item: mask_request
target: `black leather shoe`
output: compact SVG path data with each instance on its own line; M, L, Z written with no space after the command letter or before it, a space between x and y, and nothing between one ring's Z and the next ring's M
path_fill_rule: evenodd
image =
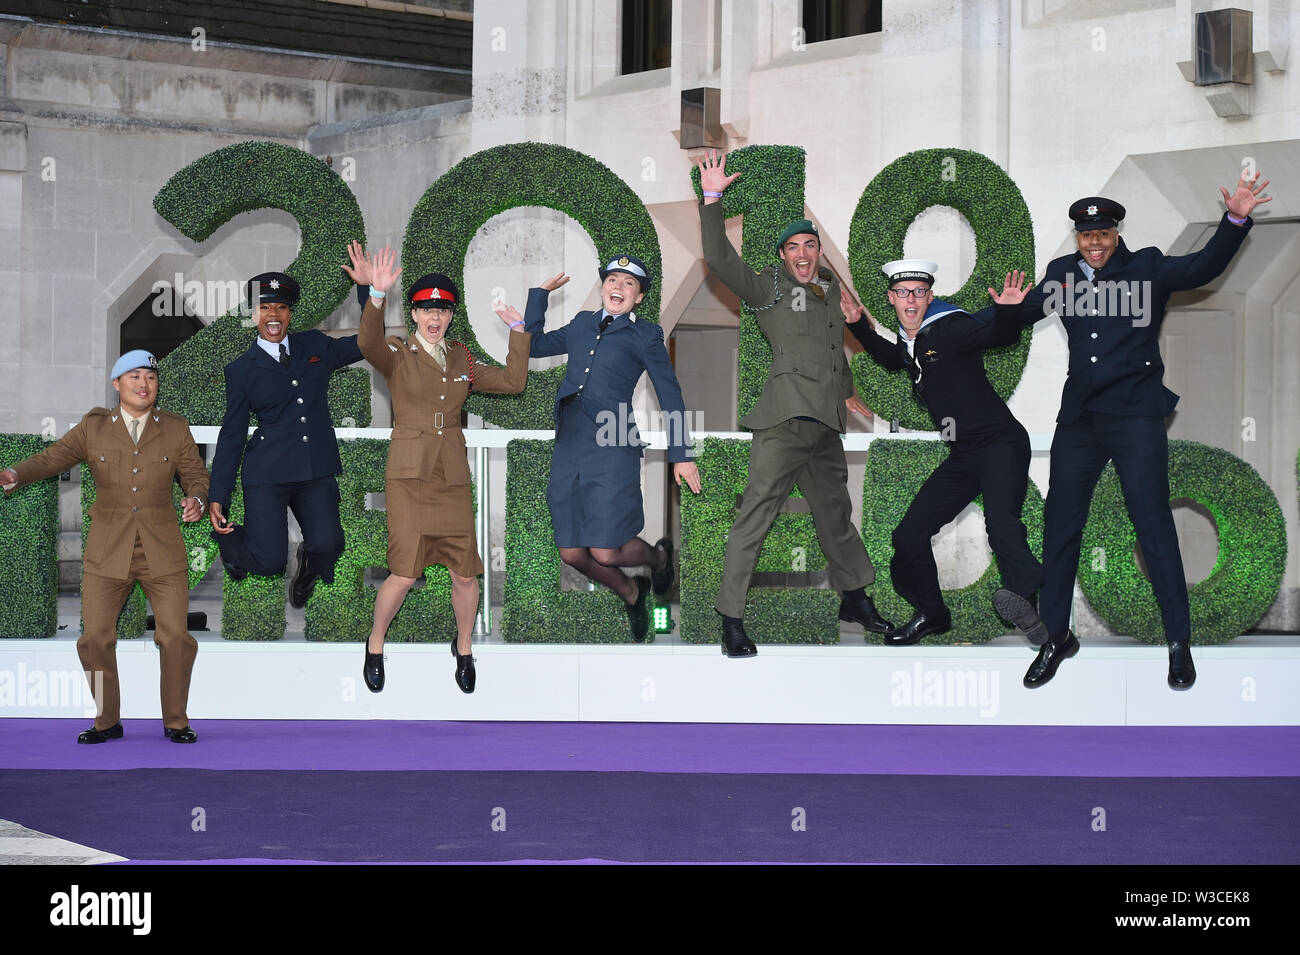
M662 548L666 557L664 569L656 571L652 570L651 577L652 586L655 594L661 596L665 595L671 586L674 578L673 557L673 545L671 540L665 537L660 539L656 544L656 548Z
M380 693L383 689L385 684L384 653L371 653L368 649L368 637L364 646L363 679L368 689L373 693Z
M647 597L651 588L650 581L643 577L636 577L637 599L634 604L626 605L630 621L633 642L643 643L649 631L649 611Z
M303 608L311 595L320 576L310 570L304 544L300 543L297 550L298 568L291 585L290 592L290 603L294 608Z
M1185 690L1190 688L1196 680L1196 673L1191 654L1189 643L1183 641L1169 642L1169 667L1167 681L1170 688L1176 690Z
M1050 639L1042 645L1036 658L1026 673L1022 684L1027 688L1036 688L1042 686L1053 678L1062 661L1072 657L1078 653L1080 645L1073 633L1067 630L1065 639L1059 644Z
M917 612L901 627L886 634L883 643L893 646L910 645L918 643L928 635L945 632L951 629L951 617L949 613L938 615L929 615Z
M103 730L92 727L81 732L76 740L80 744L96 744L103 743L109 740L122 738L124 734L123 726L120 722Z
M1038 614L1032 597L1027 598L1007 589L999 589L994 593L993 600L995 611L1005 620L1017 627L1033 646L1041 646L1048 640L1049 634Z
M740 658L757 656L757 647L748 637L743 627L743 621L739 618L733 618L724 616L722 626L722 653L731 658Z
M863 594L855 599L843 595L839 613L839 619L846 622L859 623L866 630L877 633L886 634L894 630L893 624L880 616L875 607L872 598Z
M472 653L463 655L459 653L457 645L458 637L453 636L451 643L451 651L456 661L455 683L464 693L469 694L473 693L476 685L476 670Z
M178 729L164 728L164 734L167 739L174 743L188 744L197 742L197 734L188 724L185 728Z
M225 572L233 581L242 581L247 577L249 572L245 569L234 564L226 562L223 557L222 561Z

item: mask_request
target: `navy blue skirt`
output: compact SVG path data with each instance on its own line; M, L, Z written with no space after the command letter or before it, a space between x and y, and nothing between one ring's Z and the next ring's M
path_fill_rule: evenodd
M639 534L645 525L640 483L641 448L636 446L621 447L597 445L597 424L583 412L579 401L573 401L561 408L547 489L547 498L557 547L619 548Z

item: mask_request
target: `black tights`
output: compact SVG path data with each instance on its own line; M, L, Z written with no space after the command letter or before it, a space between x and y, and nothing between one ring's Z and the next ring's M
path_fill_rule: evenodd
M592 580L619 594L629 604L634 603L638 595L637 587L633 579L626 576L617 568L624 567L649 566L653 569L661 569L665 556L658 549L636 536L619 548L558 548L561 560Z

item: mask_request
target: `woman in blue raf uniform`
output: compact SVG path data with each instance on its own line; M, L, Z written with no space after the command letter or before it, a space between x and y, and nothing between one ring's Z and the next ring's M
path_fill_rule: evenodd
M475 534L471 484L460 412L471 391L515 394L523 390L528 368L529 337L517 315L512 322L506 368L476 365L464 344L444 340L460 293L453 281L441 274L425 275L411 286L408 297L417 331L406 339L384 336L384 296L399 276L393 249L381 249L372 259L356 241L348 246L353 265L344 269L360 286L371 285L358 336L361 353L386 378L392 400L394 422L386 469L385 494L388 523L387 578L379 588L363 668L365 683L372 692L380 692L384 686L383 645L387 629L410 589L428 566L439 564L448 568L452 583L452 602L459 632L450 642L456 661L455 682L464 693L473 693L477 681L470 638L480 596L478 577L483 570Z
M547 295L570 280L563 273L530 290L524 322L532 334L531 357L568 354L567 372L558 390L555 409L557 430L547 494L556 542L562 561L619 594L628 605L633 641L642 642L649 631L646 578L624 576L621 567L649 566L656 594L666 593L673 579L671 540L665 537L652 546L637 536L645 525L639 477L643 446L631 412L632 394L643 372L648 372L664 413L670 462L679 487L683 481L697 494L701 488L697 467L689 458L685 410L678 382L669 359L659 324L639 319L633 310L653 281L644 264L632 256L617 256L600 269L602 309L579 313L568 325L551 332L544 332ZM516 319L519 312L509 307L500 314Z

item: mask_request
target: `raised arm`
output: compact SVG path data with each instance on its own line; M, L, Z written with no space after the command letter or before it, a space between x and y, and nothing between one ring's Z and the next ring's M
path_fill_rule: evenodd
M536 358L567 353L567 325L551 332L545 332L545 314L550 292L568 282L569 277L561 273L529 291L524 318L526 332L531 335L530 348L530 356Z
M755 273L743 260L726 237L725 222L722 213L721 194L741 173L727 174L725 168L725 154L719 158L715 150L704 156L699 163L702 190L705 195L700 209L702 246L706 264L714 275L751 307L758 307L772 303L777 291L771 278L761 272Z
M981 351L1014 343L1019 337L1023 326L1021 317L1024 302L1030 290L1025 288L1026 272L1014 271L1006 274L1001 292L990 287L988 291L995 304L970 315L970 320L953 327L962 333L957 346L964 351Z
M846 288L841 286L841 309L848 329L864 348L869 356L879 364L891 371L902 370L903 364L895 342L891 342L876 332L874 320L866 308L858 304Z
M363 285L372 291L379 291L381 295L367 295L362 315L359 334L356 338L356 345L361 355L385 377L390 376L396 357L385 341L384 329L387 295L396 285L401 269L395 265L396 251L388 247L378 250L372 258L356 241L349 243L348 250L352 265L342 267L361 289Z
M1169 290L1187 290L1201 287L1214 279L1224 271L1253 225L1250 215L1257 205L1270 201L1272 197L1263 194L1269 180L1259 182L1260 173L1251 178L1243 172L1234 192L1230 195L1225 188L1219 188L1228 210L1220 221L1215 233L1201 250L1187 255L1164 257L1159 264L1160 279Z
M512 329L508 337L509 347L506 365L502 367L475 364L474 390L484 392L511 394L522 392L526 384L531 337L524 329L523 319L515 308L502 305L493 310Z

